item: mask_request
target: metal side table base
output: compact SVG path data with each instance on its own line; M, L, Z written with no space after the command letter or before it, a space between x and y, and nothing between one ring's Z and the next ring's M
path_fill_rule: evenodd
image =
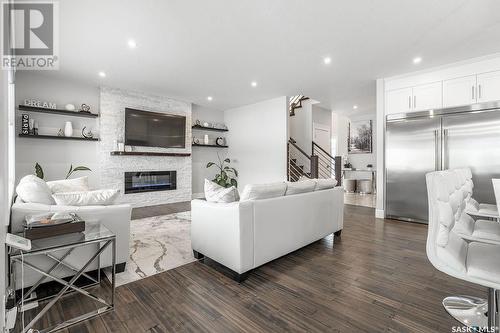
M42 275L26 294L22 290L23 296L28 295L47 279L52 279L62 286L56 295L46 298L46 302L26 326L21 328L22 333L29 333L41 318L63 297L71 292L77 293L91 299L97 304L94 310L59 323L53 323L53 326L34 331L42 333L58 331L83 321L114 310L116 266L116 236L106 228L97 223L86 222L86 230L80 234L72 234L67 237L52 238L49 246L45 246L36 240L32 242L33 249L26 251L12 251L9 255L11 275L10 279L11 285L15 288L15 276L14 263L21 265ZM110 294L108 300L76 285L77 280L83 276L90 279L92 286L100 285L100 275L101 263L100 258L104 251L110 248L112 270ZM64 261L76 248L96 244L96 250L90 258L81 267L77 268ZM44 256L56 261L49 269L43 269L32 263L25 261L25 257ZM67 268L75 273L68 281L56 275L54 270L60 266ZM97 261L97 279L90 277L86 272L88 267ZM62 257L56 257L51 253L57 251L64 251Z
M470 296L452 296L450 297L446 297L442 302L444 307L449 314L464 326L480 328L491 327L488 321L488 300Z

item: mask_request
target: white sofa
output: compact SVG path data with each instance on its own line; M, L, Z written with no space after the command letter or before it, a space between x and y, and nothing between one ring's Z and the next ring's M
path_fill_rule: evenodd
M23 223L26 215L54 212L75 212L82 218L87 221L99 221L116 235L116 255L117 271L124 271L126 263L129 257L129 249L131 206L126 204L105 206L70 206L50 205L35 203L26 203L18 198L11 208L11 232L15 233L23 231ZM78 268L80 268L91 256L95 251L95 245L91 248L79 248L73 251L73 253L64 260L69 263ZM24 287L32 286L40 277L40 274L29 269L24 269ZM41 256L37 256L30 260L38 267L46 270L54 264L53 260ZM101 267L107 267L111 266L111 248L107 248L101 256ZM57 272L59 276L69 276L75 274L71 270L58 268ZM96 263L88 267L87 271L94 270L98 267ZM16 264L17 274L20 278L20 269ZM20 279L17 282L16 288L20 288Z
M202 200L192 200L192 209L191 240L194 255L198 258L206 256L232 270L237 281L244 279L249 271L266 263L296 250L333 233L339 235L343 227L343 221L344 191L342 187L335 188L258 200L252 200L229 203L213 203Z

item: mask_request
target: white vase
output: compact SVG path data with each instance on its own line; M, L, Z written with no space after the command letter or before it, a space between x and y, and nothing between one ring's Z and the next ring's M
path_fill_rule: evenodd
M69 121L68 121L65 123L64 134L66 137L70 137L73 136L73 130L72 123Z
M205 134L204 137L204 144L207 145L209 144L209 139L208 135Z

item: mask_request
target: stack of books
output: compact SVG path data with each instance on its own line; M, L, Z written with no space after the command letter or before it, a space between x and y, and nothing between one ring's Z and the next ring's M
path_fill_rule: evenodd
M49 213L26 216L24 226L24 237L31 240L56 236L60 235L85 231L85 221L80 218L76 213L61 212L57 213Z

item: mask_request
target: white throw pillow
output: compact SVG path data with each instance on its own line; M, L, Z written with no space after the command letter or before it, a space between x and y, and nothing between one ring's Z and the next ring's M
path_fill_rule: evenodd
M16 193L24 202L31 203L37 203L49 205L53 205L55 203L52 197L51 191L44 180L39 178L34 175L27 175L21 179L16 189Z
M329 179L315 179L316 183L315 191L329 189L334 188L337 184L337 183L336 179L332 178L327 178Z
M285 195L290 195L303 193L310 192L314 191L314 190L316 186L316 181L311 179L301 181L293 182L287 182L287 187Z
M119 194L119 190L109 189L104 189L102 190L89 191L71 192L67 192L55 193L52 195L57 205L70 206L81 206L104 205L112 205L115 201Z
M244 189L241 197L241 201L253 200L273 198L278 197L284 196L288 185L284 182L277 182L279 183L257 184L250 184L246 185Z
M90 188L88 184L88 177L83 177L72 179L68 179L46 182L52 193L73 192L90 191Z
M223 187L212 181L205 179L204 189L206 201L210 202L223 203L228 203L240 200L239 199L239 194L237 190L234 186L227 188Z

